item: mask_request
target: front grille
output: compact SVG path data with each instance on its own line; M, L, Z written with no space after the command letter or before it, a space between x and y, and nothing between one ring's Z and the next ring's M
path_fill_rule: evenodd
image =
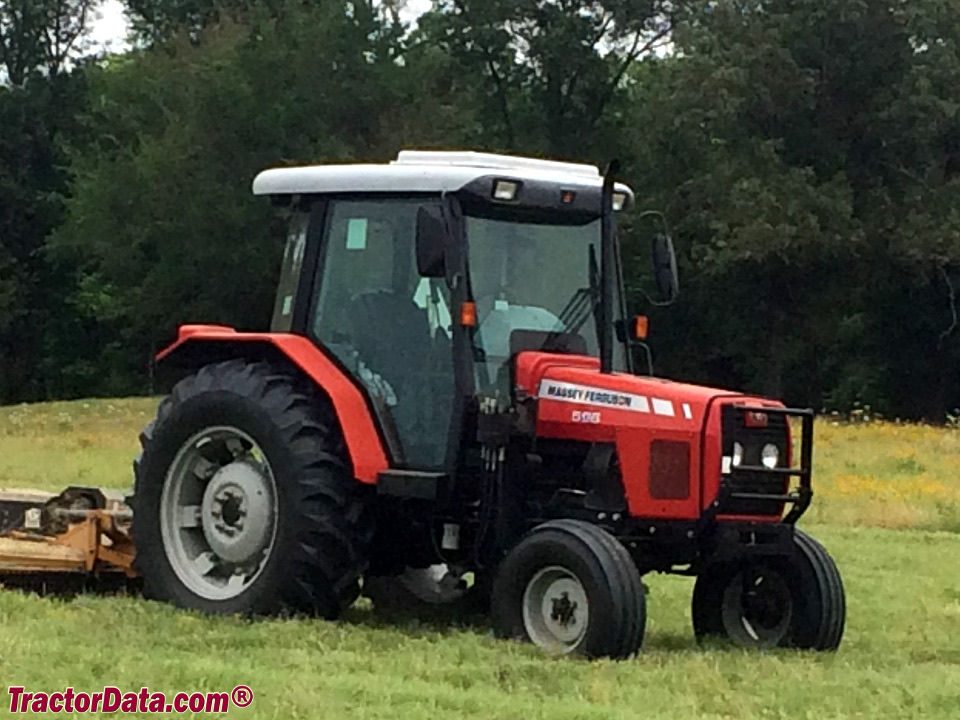
M764 445L773 444L778 448L780 459L776 468L786 468L788 457L788 419L786 415L775 413L767 413L768 423L766 427L746 427L744 419L746 413L742 407L728 406L723 409L723 455L732 458L734 454L734 444L738 443L744 448L742 460L739 467L731 466L730 471L724 478L726 496L723 500L721 513L735 515L780 515L783 511L783 498L789 486L789 477L780 473L770 472L762 465L761 452ZM773 496L771 500L754 497L759 496ZM744 495L751 497L737 497Z
M650 496L656 500L686 500L690 495L690 445L686 442L663 440L652 440L650 448L649 486Z
M749 498L731 498L724 503L722 514L739 515L760 515L764 516L781 515L783 511L783 502L779 500L769 500ZM749 477L744 473L742 477L735 477L730 484L735 492L775 496L780 497L787 490L782 478L776 478L772 480Z

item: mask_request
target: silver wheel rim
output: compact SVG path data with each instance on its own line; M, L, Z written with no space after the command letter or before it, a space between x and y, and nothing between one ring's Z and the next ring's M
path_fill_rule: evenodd
M761 568L749 572L741 571L736 574L724 590L722 602L722 621L729 637L742 646L767 648L779 645L788 632L793 617L793 603L789 586L780 574L769 569Z
M176 576L191 591L205 599L219 601L235 598L249 588L263 570L272 551L276 534L276 485L272 469L260 446L246 433L234 427L217 426L202 429L183 444L171 464L166 476L160 503L160 529L166 555Z
M589 621L589 607L586 592L580 580L570 570L557 566L551 566L542 569L535 574L528 583L522 599L522 613L525 629L532 642L545 649L565 654L574 651L580 644L585 636Z

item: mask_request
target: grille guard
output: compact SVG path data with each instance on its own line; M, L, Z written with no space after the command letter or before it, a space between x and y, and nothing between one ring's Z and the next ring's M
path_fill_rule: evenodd
M712 521L717 515L732 514L743 515L729 507L734 501L753 501L784 504L792 506L782 518L783 523L793 525L810 506L813 494L811 485L813 441L813 422L815 415L814 410L741 405L730 405L722 409L724 456L733 442L730 432L731 428L745 428L744 416L748 413L759 413L780 416L787 420L798 417L801 421L801 441L799 466L769 468L762 465L738 466L723 473L717 498L707 511ZM783 493L772 493L746 492L737 488L736 479L772 479L778 477L786 479L794 477L799 478L799 487Z

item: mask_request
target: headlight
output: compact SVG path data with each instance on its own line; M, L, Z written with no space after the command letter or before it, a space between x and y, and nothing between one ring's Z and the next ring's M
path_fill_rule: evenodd
M509 202L516 200L520 185L518 182L506 180L497 180L494 185L493 194L493 198L496 200Z
M732 459L732 465L736 467L742 464L744 453L744 449L742 445L738 442L734 442L733 446Z
M776 445L772 444L766 444L762 449L761 456L762 464L766 467L770 469L776 468L779 460L779 451Z

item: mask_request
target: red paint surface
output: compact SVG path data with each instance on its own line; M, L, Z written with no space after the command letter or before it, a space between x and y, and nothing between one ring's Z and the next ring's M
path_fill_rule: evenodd
M537 400L536 433L541 437L615 444L622 471L628 509L633 517L694 520L716 499L721 479L721 407L728 404L759 404L782 408L780 403L723 390L621 373L601 374L598 360L589 357L528 352L517 357L517 387ZM654 499L650 496L648 479L650 443L656 439L686 442L690 445L690 496L679 500ZM646 398L650 412L540 396L543 381L554 381ZM654 399L671 402L674 416L658 414L654 411ZM684 404L689 408L690 418L685 417ZM590 421L582 420L585 413Z
M348 377L308 339L302 336L282 333L241 333L230 327L205 325L185 325L180 328L177 341L156 355L160 361L188 343L267 343L274 346L299 368L329 396L339 419L355 477L363 483L376 484L379 473L389 468L386 452L377 432L375 422L362 394Z

